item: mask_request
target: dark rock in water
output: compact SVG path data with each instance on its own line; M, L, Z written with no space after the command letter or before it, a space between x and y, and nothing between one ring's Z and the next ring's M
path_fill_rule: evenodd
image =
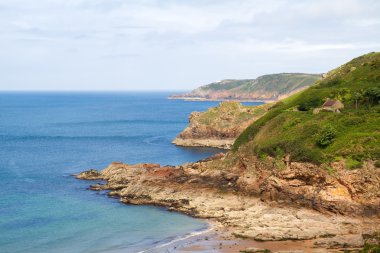
M94 169L90 169L90 170L85 171L75 176L77 179L90 180L98 180L102 179L102 177L101 173Z
M99 191L104 190L104 186L99 184L93 184L95 185L90 185L89 189L95 191Z

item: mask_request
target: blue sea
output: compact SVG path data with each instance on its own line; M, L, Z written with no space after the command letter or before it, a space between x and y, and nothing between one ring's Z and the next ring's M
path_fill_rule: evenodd
M168 93L163 92L151 93L0 93L0 252L26 252L30 253L55 252L135 252L150 249L197 231L206 230L207 224L203 221L157 207L124 205L102 193L87 190L90 182L76 180L71 175L90 168L103 169L114 160L130 163L148 162L175 165L201 159L221 151L216 149L206 148L182 148L171 144L172 139L187 125L189 113L193 111L204 111L209 107L217 105L217 102L196 102L167 99Z

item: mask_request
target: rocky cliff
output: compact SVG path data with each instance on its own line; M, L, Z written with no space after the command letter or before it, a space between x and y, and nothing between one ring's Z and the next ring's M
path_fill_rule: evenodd
M263 115L271 105L267 104L258 106L243 106L242 103L229 101L220 103L217 107L211 108L205 112L193 112L189 117L189 126L182 131L175 139L173 143L180 146L208 146L229 149L241 132L256 120Z
M280 74L274 74L261 76L255 79L243 79L245 80L228 79L202 86L194 90L189 93L170 96L173 99L190 99L213 100L235 100L274 101L286 97L310 86L323 76L319 74L287 73L282 73Z
M322 168L312 164L302 163L290 163L284 158L283 169L279 170L275 160L269 157L260 159L255 157L233 157L229 154L220 154L205 160L174 167L155 164L145 164L129 165L121 163L113 163L101 172L91 170L77 175L78 179L105 179L107 184L95 184L89 187L93 190L110 190L109 195L119 197L121 202L129 204L146 204L159 205L197 217L213 219L232 229L235 235L261 241L286 240L313 240L313 247L319 248L350 247L362 247L366 239L374 237L380 230L380 170L369 163L364 169L346 170L343 163L333 164L336 173L332 175Z

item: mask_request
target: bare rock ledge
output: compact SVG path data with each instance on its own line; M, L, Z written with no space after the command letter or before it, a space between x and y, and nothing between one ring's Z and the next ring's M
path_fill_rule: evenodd
M211 219L219 222L224 226L232 229L235 236L254 239L260 241L303 240L315 240L314 246L326 248L341 247L362 247L366 238L372 238L380 231L379 172L368 168L361 171L338 171L336 176L332 176L312 164L295 163L283 171L274 171L267 169L257 169L253 172L243 161L240 167L233 166L230 170L209 169L210 166L223 159L225 155L220 154L206 160L175 167L156 164L142 164L130 165L118 162L113 162L101 172L91 170L80 173L76 178L88 180L101 179L106 181L105 185L97 184L89 188L95 190L109 190L109 195L119 197L122 203L141 205L158 205L196 217ZM244 161L251 166L259 166L259 160Z

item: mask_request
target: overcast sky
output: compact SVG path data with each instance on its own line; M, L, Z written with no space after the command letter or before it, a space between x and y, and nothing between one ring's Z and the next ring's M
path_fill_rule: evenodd
M228 78L254 78L264 74L284 72L299 72L322 73L364 53L380 50L380 0L267 0L263 1L249 0L35 0L0 0L0 90L169 90L190 89L210 82Z

